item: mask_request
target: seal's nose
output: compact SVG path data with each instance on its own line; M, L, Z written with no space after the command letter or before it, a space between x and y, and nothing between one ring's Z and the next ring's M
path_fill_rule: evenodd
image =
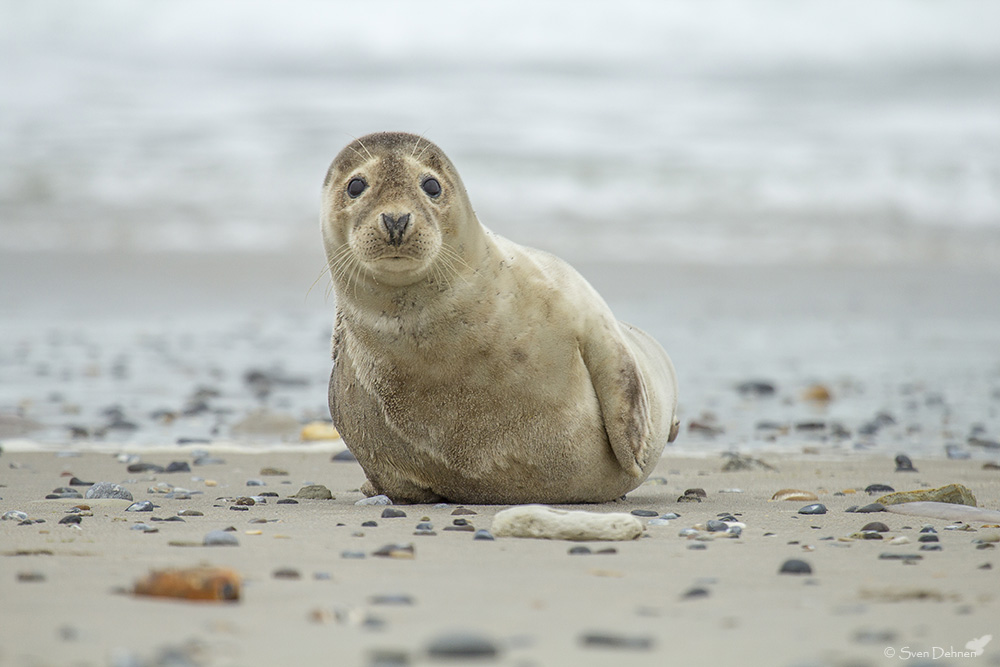
M389 241L391 245L401 245L403 235L410 221L410 214L403 214L394 219L392 215L385 213L381 214L382 223L389 235Z

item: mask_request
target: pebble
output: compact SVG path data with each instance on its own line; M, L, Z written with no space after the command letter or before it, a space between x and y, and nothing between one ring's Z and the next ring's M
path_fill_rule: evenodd
M182 517L187 516L204 516L203 512L197 510L191 509L184 509L177 512L177 515Z
M381 514L381 518L403 518L407 516L407 515L404 511L390 507L386 507Z
M871 495L879 493L890 493L895 491L892 487L884 484L871 484L865 488L865 492Z
M641 517L654 517L658 516L658 512L652 510L638 509L634 509L629 512L633 515Z
M86 486L90 487L95 483L91 482L87 482L80 479L74 476L70 478L69 485L72 486Z
M888 532L891 530L885 523L881 522L871 522L862 527L861 531L867 531Z
M28 515L25 512L16 510L9 510L3 514L0 520L8 520L25 521L28 519Z
M730 527L726 522L714 519L707 521L706 527L709 532L716 532L725 531Z
M276 504L298 504L298 501L294 499L288 498L284 498L286 499L279 499Z
M492 533L488 530L484 529L480 529L475 531L473 538L475 540L482 540L491 541L496 540Z
M885 511L885 507L880 503L873 503L857 508L853 511L859 513L872 513Z
M366 554L364 552L356 551L348 551L350 550L341 552L341 557L347 559L362 559L366 558Z
M152 512L154 508L153 502L146 500L148 501L140 501L132 503L125 511L140 512Z
M659 518L655 518L651 519L647 522L647 526L661 526L670 524L670 520L661 517Z
M415 529L422 531L429 531L434 530L433 524L429 522L425 521L421 521L416 525Z
M403 559L411 559L415 558L415 550L413 544L389 544L380 548L373 552L374 556Z
M969 452L962 449L959 445L950 444L945 446L946 454L948 459L957 460L967 460L972 457Z
M291 497L302 499L331 500L335 498L330 489L323 485L316 484L312 484L301 487L299 491Z
M458 507L450 513L454 516L465 515L477 515L477 512L464 507Z
M776 388L773 383L765 381L747 381L736 385L736 391L740 394L747 397L758 397L773 396L776 392Z
M819 503L813 504L802 507L798 511L799 514L810 515L821 515L827 513L827 509L825 505Z
M156 474L164 472L164 467L159 465L150 463L140 462L129 464L126 469L129 473L151 473Z
M519 537L545 539L560 539L578 541L601 540L632 540L642 534L644 527L640 520L629 514L562 510L540 505L517 506L498 512L494 517L491 532L498 537Z
M923 544L918 548L922 551L940 551L944 548L939 544Z
M588 555L592 553L592 551L589 547L583 546L577 546L569 548L567 553L570 555Z
M255 479L248 479L245 486L259 487L266 486L266 484L263 480Z
M241 506L253 506L257 503L253 498L249 497L240 497L233 501L234 505Z
M443 530L446 531L469 532L475 532L475 527L470 524L463 524L459 525L446 526Z
M499 646L492 640L482 635L460 632L438 635L430 641L427 647L427 654L434 659L463 660L474 659L479 660L498 657L500 651Z
M682 595L682 599L699 599L708 597L710 595L710 591L706 588L702 587L696 587L688 590Z
M789 559L784 562L779 570L779 574L794 574L798 575L805 574L812 574L812 568L807 562L797 559Z
M233 533L225 530L213 530L206 534L203 539L203 546L238 546L239 542Z
M355 505L363 506L372 505L393 505L392 501L387 495L376 495L356 501Z
M923 557L917 554L901 554L886 552L884 552L879 555L879 559L886 560L901 560L905 562L917 561L923 558Z
M687 548L691 550L707 550L707 545L702 542L694 542L696 543L689 544Z
M279 568L272 573L272 577L276 579L297 580L301 578L300 572L296 569L292 568Z
M415 604L412 596L404 594L383 594L381 595L374 595L369 598L370 605L400 605L407 606Z
M923 543L934 543L939 542L939 537L935 534L926 533L919 536L918 542Z
M26 572L25 570L17 574L17 581L23 583L37 583L44 582L46 578L43 573L35 571Z
M675 519L680 518L681 515L672 512L661 515L659 518L666 520L671 520Z
M895 472L917 472L917 469L914 467L910 458L903 454L895 456L895 461L896 467Z
M82 516L78 515L69 515L60 519L59 524L80 524L82 521Z
M653 644L653 640L650 636L628 635L623 635L615 633L601 632L588 632L581 636L581 643L586 647L595 647L634 650L648 650L652 648Z
M85 495L86 499L100 499L109 498L133 501L134 499L131 493L125 488L120 485L109 482L98 482L88 489Z
M335 454L331 457L331 461L344 462L356 462L357 460L354 454L349 450L345 450L342 451Z
M259 474L262 476L286 476L290 473L286 470L274 467L265 467L260 470Z

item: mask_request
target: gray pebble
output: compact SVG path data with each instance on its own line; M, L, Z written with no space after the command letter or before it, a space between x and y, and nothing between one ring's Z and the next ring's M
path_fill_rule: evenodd
M364 522L360 525L363 527L377 527L378 525L379 524L375 521L373 520L369 520Z
M568 550L568 554L573 555L587 555L592 553L591 549L585 546L576 546L572 547Z
M728 524L723 521L712 519L706 523L707 530L710 532L720 532L725 531L729 528Z
M940 551L944 548L939 544L924 544L919 547L919 550L924 551Z
M710 595L710 591L706 588L702 587L695 587L685 592L682 597L684 599L699 599L708 597Z
M203 512L197 510L191 509L185 509L177 512L177 515L182 517L187 516L193 516L195 517L204 515Z
M855 510L856 513L870 513L886 511L884 505L877 503L872 503L867 505L860 507Z
M28 519L28 515L25 512L16 510L9 510L3 514L0 520L8 520L25 521Z
M862 527L861 531L866 531L889 532L890 530L889 528L885 523L881 522L871 522Z
M707 545L702 542L694 542L696 543L689 544L687 548L690 550L707 550Z
M643 517L654 517L658 516L658 512L652 510L638 509L631 510L631 514L636 516Z
M406 606L415 604L412 596L404 594L384 594L371 596L369 600L372 605L402 605Z
M812 574L812 568L807 562L797 559L789 559L784 562L779 570L779 574L794 574L798 575L805 574Z
M205 534L203 541L203 546L238 546L239 543L235 535L231 532L220 530L215 530Z
M125 511L140 512L152 512L154 508L153 502L146 500L148 501L140 501L132 503Z
M647 523L648 526L660 526L669 525L670 521L666 519L662 518L652 518Z
M918 537L918 542L923 543L935 543L939 542L939 537L935 534L926 533L928 534L923 534Z
M500 651L498 645L490 639L480 635L465 633L451 633L433 638L426 649L429 657L453 660L460 659L480 659L497 657Z
M895 491L893 487L883 484L872 484L865 488L865 492L869 494L878 494L891 493Z
M737 537L741 536L742 532L741 526L737 525L732 525L727 528L725 532L729 534L735 535Z
M623 649L634 650L648 650L652 648L653 644L653 639L648 636L636 636L622 635L614 633L600 632L590 632L584 634L581 638L581 643L586 647L593 647Z
M919 560L923 558L923 557L917 554L906 554L891 552L884 552L879 555L879 559L886 560L901 560L905 562Z
M433 524L429 522L421 522L416 525L415 529L419 531L430 531L434 529Z
M672 512L664 514L660 516L660 518L666 520L671 520L679 518L682 515Z
M323 485L315 484L311 484L302 487L294 496L295 498L304 499L330 500L335 498L330 489Z
M85 495L86 499L97 499L112 498L133 501L133 496L127 489L117 484L109 482L98 482L88 489Z
M496 540L492 534L489 530L484 529L480 529L475 531L473 538L475 540L484 540L491 541Z
M364 559L367 555L363 552L357 551L341 551L341 557L347 559Z
M407 516L405 512L401 510L392 507L388 507L384 509L381 515L382 518L402 518Z
M290 498L287 498L283 499L279 499L276 504L298 504L298 501Z
M389 505L393 504L390 498L385 495L376 495L356 501L355 505L363 506L370 505Z
M903 454L895 456L896 472L917 472L917 469L914 467L910 458Z
M292 568L279 568L272 573L272 577L276 579L297 580L301 578L300 572L296 569Z
M331 461L344 462L356 462L357 460L354 454L349 450L344 450L339 452L331 457Z
M827 513L827 509L825 505L818 503L802 507L798 511L799 514L810 515L821 515Z
M80 524L82 521L82 516L76 515L68 515L59 520L58 524Z
M255 479L248 479L245 486L260 487L266 486L266 484L263 480Z
M168 473L183 472L189 472L191 471L189 463L185 461L175 461L167 465L164 472Z

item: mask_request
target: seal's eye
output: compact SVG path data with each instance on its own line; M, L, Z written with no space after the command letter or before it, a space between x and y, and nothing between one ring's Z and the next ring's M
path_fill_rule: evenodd
M442 189L439 182L434 177L428 177L422 182L421 186L424 192L431 197L437 198L441 193Z
M354 178L347 184L347 193L352 198L356 198L362 194L367 187L366 182L360 178Z

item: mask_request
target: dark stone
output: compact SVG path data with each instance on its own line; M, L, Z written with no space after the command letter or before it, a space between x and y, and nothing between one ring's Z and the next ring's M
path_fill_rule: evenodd
M427 653L431 658L452 660L496 658L500 652L498 645L490 639L479 635L463 633L449 633L432 639L427 648Z
M588 632L581 636L581 643L586 647L612 648L616 649L639 650L650 650L653 646L653 639L649 636L631 636L605 632Z
M613 555L618 553L616 548L612 547L605 547L607 548L600 549L594 552L595 555Z
M826 423L818 421L812 421L808 422L800 422L795 425L795 429L798 431L814 432L821 431L826 429Z
M331 457L331 461L342 462L356 462L357 460L354 454L349 450L344 450L339 452Z
M62 524L80 524L82 521L82 516L78 515L69 515L64 517L57 523Z
M458 518L460 519L454 519L452 523L456 526L463 526L472 525L467 521L469 520Z
M924 551L940 551L944 548L939 544L924 544L919 547L919 550Z
M903 454L895 456L896 472L917 472L917 469L913 465L909 457Z
M923 543L936 543L940 541L937 535L928 533L929 534L923 534L918 537L918 542Z
M776 392L776 388L774 384L770 382L757 380L759 381L746 381L736 386L736 391L740 394L747 397L758 397L773 396Z
M883 504L877 503L872 503L867 505L860 507L855 510L856 513L869 513L882 512L886 510Z
M475 532L475 526L468 524L463 525L457 525L447 526L442 530L447 531L470 532Z
M280 499L275 503L278 504L298 504L298 501L290 498L286 498L284 499Z
M70 479L69 484L71 486L89 486L87 487L93 486L94 482L87 482L80 479L74 476Z
M360 525L363 527L377 527L378 525L379 524L375 521L373 520L369 520L364 522Z
M293 568L282 568L275 570L272 574L273 578L277 579L296 580L301 578L300 572Z
M631 514L636 516L643 517L654 517L658 516L658 512L652 510L638 509L631 510Z
M408 606L414 604L414 600L411 595L401 594L384 594L382 595L374 595L369 598L371 604L376 605L401 605Z
M168 473L183 472L191 472L191 469L189 463L185 461L175 461L168 464L164 471L164 472Z
M871 495L876 494L880 494L891 493L895 491L893 487L883 484L872 484L865 488L865 492Z
M827 509L824 504L817 503L815 504L811 504L803 507L798 510L798 514L811 515L821 515L827 513Z
M450 513L454 516L467 515L477 515L477 512L464 507L458 507Z
M779 571L779 574L793 574L797 575L808 574L812 574L812 568L807 562L797 559L787 559L782 565Z
M334 496L330 490L324 485L313 484L304 486L293 496L296 498L305 499L328 500L334 499Z
M139 462L130 464L126 467L129 473L155 473L153 474L163 473L165 469L161 466L155 464Z
M692 496L702 498L706 498L708 493L702 488L689 488L684 491L684 496Z
M403 518L408 515L403 511L392 507L386 507L381 514L381 518Z
M584 546L575 546L568 549L567 553L571 555L588 555L592 553L591 548Z
M695 587L685 592L682 597L684 599L700 599L708 597L710 595L710 591L706 588L702 587Z
M710 519L706 524L707 530L710 532L717 532L726 531L729 527L725 522L714 519Z
M891 552L884 552L879 555L879 559L886 560L891 560L914 561L922 559L923 557L917 554L907 554Z
M921 533L937 533L936 529L932 526L927 526L918 531Z
M882 522L871 522L862 527L861 531L889 532L890 528L886 524Z

